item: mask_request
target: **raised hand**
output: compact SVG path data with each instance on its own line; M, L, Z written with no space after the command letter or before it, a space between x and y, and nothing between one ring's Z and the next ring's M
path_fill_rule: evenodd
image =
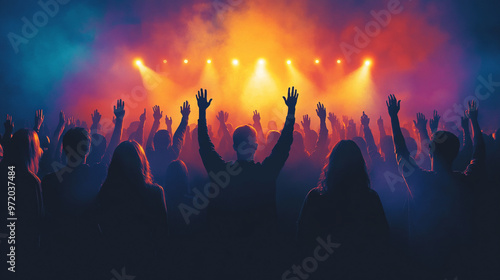
M297 92L293 86L291 89L291 91L289 87L288 90L288 94L286 99L283 95L283 98L284 100L289 109L295 109L295 105L296 106L299 94Z
M349 124L349 117L345 115L343 115L342 118L343 123L345 128L347 128Z
M377 121L377 125L380 127L384 127L384 123L382 118L380 115L380 117Z
M437 131L439 123L441 117L435 109L434 111L433 116L434 117L429 120L429 124L430 128L433 133Z
M67 121L67 128L69 129L74 128L76 124L75 125L75 121L74 117L68 117L66 123Z
M11 134L14 129L14 123L12 119L12 116L7 114L6 117L6 121L4 123L5 130L6 134Z
M35 122L34 129L36 131L38 131L40 128L42 124L44 119L43 110L37 110L35 113L35 119L34 124Z
M260 122L261 117L260 116L260 112L259 114L257 110L256 109L253 113L253 119L254 123Z
M98 111L97 108L92 115L91 113L91 117L93 124L94 125L98 125L102 116Z
M228 119L229 114L228 113L221 110L216 116L217 120L222 123L226 123Z
M180 107L181 114L183 117L184 118L188 118L191 111L190 108L190 103L189 105L188 101L186 101L182 104L184 105Z
M65 115L63 111L61 110L59 114L59 124L62 125L64 124L66 119L65 120Z
M478 111L477 104L475 101L469 101L468 106L468 110L466 111L466 115L471 121L472 122L477 122L478 115Z
M321 122L325 121L326 119L326 110L325 105L319 102L317 105L316 114L317 112L318 117L319 117Z
M388 101L386 101L386 106L387 104L389 114L391 118L396 117L400 109L400 104L401 100L398 101L395 96L396 95L389 95L388 97Z
M118 105L114 106L114 115L116 116L117 120L120 119L122 120L125 114L125 109L124 100L123 102L120 98L118 101L117 99L117 104Z
M363 115L361 117L361 125L365 127L368 127L369 126L370 118L366 115L364 111L363 110Z
M303 127L304 130L309 130L310 128L310 119L308 115L307 114L303 116L303 121L301 123Z
M469 119L467 115L467 110L466 112L465 110L463 118L462 116L461 119L461 126L464 131L468 131L469 129Z
M154 120L159 122L161 119L163 115L163 111L161 111L159 106L157 105L156 104L153 108L153 116Z
M207 91L205 88L204 92L202 87L196 96L198 106L200 110L206 110L210 105L212 101L212 99L211 98L208 102L207 99Z
M328 119L332 125L336 124L338 121L338 120L335 114L331 112L328 115Z
M427 121L425 115L421 113L417 113L416 118L417 116L417 120L415 121L414 119L414 124L418 131L425 131L426 129Z
M140 118L140 122L144 123L146 120L146 110L145 108L143 114L141 114L139 120Z
M172 125L173 121L172 122L172 117L169 118L167 114L165 117L165 123L169 129ZM161 116L160 117L161 119Z

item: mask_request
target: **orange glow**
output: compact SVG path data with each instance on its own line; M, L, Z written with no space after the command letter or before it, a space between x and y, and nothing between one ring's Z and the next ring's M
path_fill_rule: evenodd
M233 59L232 64L236 66L237 64L238 66L239 62L237 59Z
M370 66L372 64L371 60L367 60L364 62L365 66Z
M212 62L212 60L208 59L207 62L209 64L213 63Z
M319 58L318 60L317 58L315 61L316 64L319 64L320 62Z
M167 60L163 60L163 63L166 64L167 62Z
M339 58L337 61L337 64L340 64L341 62L341 60Z
M184 62L186 64L189 62L188 59L185 59Z
M287 60L287 64L290 65L292 64L292 61L291 60Z

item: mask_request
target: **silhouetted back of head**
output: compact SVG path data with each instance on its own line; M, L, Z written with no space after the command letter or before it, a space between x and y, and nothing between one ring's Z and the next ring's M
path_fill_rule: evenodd
M88 164L89 163L98 163L101 161L106 149L107 142L105 137L102 135L97 133L92 135L91 142L91 147L89 155L87 159Z
M108 169L108 174L105 182L103 185L103 189L107 185L112 188L115 187L131 188L135 189L144 187L148 184L152 184L152 178L148 161L142 146L135 141L125 141L118 145L113 154L113 156Z
M369 178L367 172L365 162L360 149L353 140L341 140L333 149L329 156L329 161L324 168L322 177L319 183L319 186L324 193L343 195L350 193L362 191L370 188Z
M268 122L268 130L276 130L278 129L277 125L275 121L272 120Z
M294 131L293 134L293 140L291 148L291 154L298 152L301 152L305 151L304 136L298 131Z
M5 148L3 161L8 165L15 165L17 170L27 170L36 175L38 171L39 161L42 154L42 151L37 133L31 130L25 129L19 129L13 136L8 146Z
M268 132L266 140L266 145L270 148L274 147L278 140L281 135L282 134L278 131L276 130L272 130Z
M430 146L430 153L433 161L438 161L441 163L451 167L454 160L458 154L460 147L460 143L458 137L453 134L453 133L445 131L438 131L432 135Z
M257 132L252 126L248 125L243 125L236 128L233 134L233 147L237 154L238 159L245 160L252 160L256 150L258 146L257 141Z
M90 147L90 142L91 142L89 133L85 128L75 127L67 131L63 137L63 150L66 156L66 162L75 165L85 163Z
M165 130L160 130L156 132L153 139L153 143L155 150L163 150L168 148L171 144L171 135L169 131Z
M186 164L181 160L175 160L170 163L167 168L166 173L165 191L168 193L174 193L180 195L185 194L189 192L188 185L188 170Z

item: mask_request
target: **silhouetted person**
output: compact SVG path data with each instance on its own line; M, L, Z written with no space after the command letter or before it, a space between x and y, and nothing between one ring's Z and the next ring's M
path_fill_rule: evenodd
M115 150L109 167L107 176L98 195L99 210L98 221L100 231L106 245L104 249L103 256L110 268L117 268L126 267L130 275L143 275L159 264L155 261L164 252L167 239L167 212L164 195L163 188L153 182L148 161L142 147L136 141L124 141Z
M3 235L0 244L0 252L2 256L1 275L3 279L34 279L41 271L41 248L44 213L44 208L39 178L36 176L42 151L37 134L34 130L20 129L10 139L14 127L12 120L9 115L5 124L6 129L4 157L0 165L0 178L2 185L0 196L1 202L0 217L2 221L2 233L6 233L10 236L15 236L15 244ZM15 262L14 266L15 274L7 270L11 266L7 262L12 258L6 255L11 253L10 246L15 246L14 256ZM6 220L13 217L17 220Z
M458 138L452 133L444 131L438 131L432 135L429 148L432 168L430 172L420 168L411 156L406 144L399 124L398 113L400 109L400 102L392 94L387 104L391 121L397 160L407 185L411 192L412 200L410 211L411 226L410 231L410 247L417 261L422 263L434 277L456 277L461 278L460 272L466 269L464 262L460 260L468 244L467 239L470 235L470 228L474 190L481 187L481 178L484 171L485 159L485 146L477 118L478 112L475 103L469 103L469 108L466 113L472 124L474 135L474 151L472 160L464 172L454 172L451 166L459 151L460 145Z
M172 139L171 132L168 130L158 130L163 115L163 111L160 111L160 107L158 106L153 107L153 112L154 122L147 141L146 148L146 154L151 165L151 171L153 175L153 180L158 184L163 184L165 181L165 172L168 165L174 160L178 159L183 143L183 139L186 129L190 112L190 104L186 101L181 108L182 119ZM166 118L167 126L173 120Z
M254 155L258 147L256 130L250 126L246 125L236 128L233 134L233 147L237 154L237 162L225 162L215 150L208 134L206 115L206 110L210 105L212 100L207 101L207 92L202 90L198 92L197 98L199 110L198 137L202 161L211 179L211 184L203 190L212 197L208 204L208 221L214 237L213 244L221 244L215 248L213 259L217 266L227 268L226 275L241 277L269 273L270 269L276 268L272 265L276 260L270 247L276 246L274 239L276 226L276 180L287 158L293 139L293 132L295 120L295 108L298 96L293 87L288 93L288 98L283 97L288 108L288 113L282 133L270 156L261 163L254 163ZM249 269L257 264L262 265L261 270Z
M377 268L381 248L385 249L389 236L389 229L382 205L376 192L371 189L365 162L358 146L352 140L341 140L333 149L329 156L329 162L325 167L318 186L309 192L305 200L298 222L297 238L305 254L312 255L314 250L318 245L318 237L329 244L336 243L333 247L327 262L320 265L318 272L319 279L329 276L337 275L343 278L348 276L357 279L363 275L365 280L371 277L375 279L381 274L371 274L383 269Z

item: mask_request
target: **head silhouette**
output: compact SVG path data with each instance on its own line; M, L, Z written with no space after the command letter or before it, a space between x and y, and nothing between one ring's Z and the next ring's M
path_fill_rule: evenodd
M342 196L351 193L362 191L370 188L370 184L365 162L363 157L361 151L354 141L350 140L341 140L333 149L329 156L329 162L324 166L323 174L319 183L319 186L323 193L333 194Z
M160 130L156 132L153 139L153 143L155 150L165 150L169 148L171 144L171 135L169 131L165 130Z
M15 165L17 170L29 171L36 175L38 171L39 163L40 158L43 152L40 146L39 138L37 133L31 130L25 129L19 129L13 136L7 148L5 149L3 161L9 165Z
M190 192L189 188L188 179L188 170L186 164L181 160L175 160L170 163L167 168L166 173L165 192L179 196L181 196Z
M149 164L142 146L135 141L125 141L118 145L113 154L113 156L108 169L108 173L105 184L110 183L109 186L119 186L136 188L144 187L149 184L153 184L152 176L150 170Z
M67 131L63 137L63 150L66 156L66 163L69 165L75 166L86 163L86 159L88 155L90 148L90 134L85 128L75 127Z
M294 131L293 134L293 140L290 153L293 157L294 154L304 153L305 151L304 137L302 133L298 131Z
M272 130L268 132L266 140L266 146L270 148L274 147L276 144L278 140L281 135L279 131L273 130Z
M438 131L431 136L430 150L430 156L432 160L432 169L434 170L438 165L447 169L451 170L452 164L454 160L458 154L460 147L460 143L458 137L453 134L453 133L445 131Z
M257 139L257 132L252 126L248 125L243 125L236 128L233 134L233 149L236 151L238 160L253 160L256 151L258 146Z

